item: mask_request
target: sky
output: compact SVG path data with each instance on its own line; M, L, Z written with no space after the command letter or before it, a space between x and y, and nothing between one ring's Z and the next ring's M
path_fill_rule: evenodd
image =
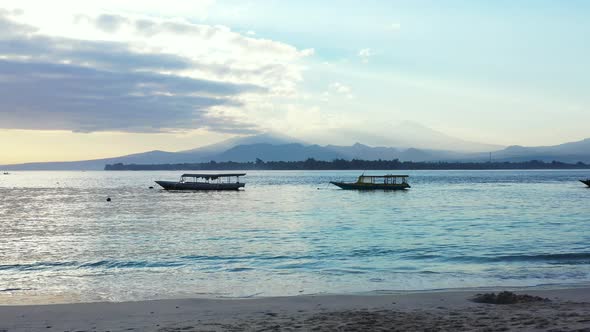
M590 1L452 1L285 1L181 0L155 1L63 1L0 1L0 164L40 161L63 161L109 157L157 149L175 151L211 144L238 135L250 135L271 131L318 144L348 144L393 145L391 129L405 123L419 124L464 140L503 145L551 145L590 137L590 42Z

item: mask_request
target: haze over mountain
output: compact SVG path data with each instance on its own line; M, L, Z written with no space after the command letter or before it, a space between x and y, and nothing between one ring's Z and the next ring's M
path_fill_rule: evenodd
M415 122L405 121L398 124L393 124L388 130L387 136L382 136L367 132L347 130L346 133L349 137L353 137L358 141L374 146L382 146L395 147L399 149L405 149L412 148L436 150L442 150L462 152L472 152L493 151L505 148L502 145L473 142L448 135Z
M306 144L305 142L288 136L276 133L263 133L263 134L241 137L236 137L225 140L221 142L189 150L179 151L181 153L199 153L224 151L239 145L264 144L280 145L284 144L295 143Z
M586 163L590 161L590 138L579 141L566 143L553 146L526 147L520 146L511 146L499 151L494 152L492 155L495 160L517 161L536 160L549 161L556 160L564 162L576 162L581 161Z
M83 161L32 163L0 166L4 170L102 170L106 164L122 163L127 164L166 164L207 162L211 160L222 161L249 162L258 158L267 161L297 161L312 158L319 160L347 159L382 160L398 159L404 161L474 161L481 162L489 160L490 152L495 161L524 161L533 160L573 162L590 162L590 139L553 146L531 147L514 146L497 149L497 145L474 143L451 137L419 125L404 123L396 127L391 139L398 142L399 146L369 146L358 142L350 146L309 144L300 140L279 134L269 133L232 138L218 143L184 151L170 152L157 150L117 157ZM409 138L401 137L405 131L412 131L415 139L422 148L405 147L411 145ZM440 149L454 144L455 149ZM476 152L471 152L476 148L481 148Z

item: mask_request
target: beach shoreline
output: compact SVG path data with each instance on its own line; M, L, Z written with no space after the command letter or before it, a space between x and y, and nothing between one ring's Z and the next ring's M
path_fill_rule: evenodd
M316 331L417 330L440 330L445 331L476 330L577 331L590 331L590 287L543 286L517 289L507 287L426 291L359 295L310 295L279 297L266 297L242 299L234 298L207 298L152 300L132 302L104 302L36 305L0 305L0 331L227 331L250 331L267 330ZM527 294L550 299L546 301L501 305L477 303L470 300L478 293L498 292L512 289L518 294Z

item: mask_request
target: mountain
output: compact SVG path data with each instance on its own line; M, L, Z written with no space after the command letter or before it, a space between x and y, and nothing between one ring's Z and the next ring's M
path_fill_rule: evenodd
M188 153L192 154L197 153L204 153L213 154L230 149L236 146L242 145L263 144L279 145L293 143L306 144L305 142L285 135L274 133L263 133L263 134L248 136L231 138L218 143L184 151L178 151L181 153Z
M339 146L329 145L325 147L328 149L337 152L346 159L379 160L377 159L387 160L398 159L402 161L431 161L452 160L464 158L466 154L458 152L447 151L441 150L421 149L412 148L404 149L388 147L371 147L360 143L356 143L351 146Z
M65 162L32 163L0 166L3 170L102 170L106 164L165 164L206 162L211 160L240 162L253 161L257 158L267 161L296 161L311 158L319 160L347 159L382 160L398 159L404 161L460 161L479 162L488 161L490 156L487 149L477 153L443 149L391 147L380 146L374 147L358 143L348 146L307 144L298 140L277 134L264 134L260 135L233 138L213 145L177 152L153 151L117 157L83 161ZM527 147L515 146L493 150L492 157L494 161L525 161L534 160L551 161L555 160L570 163L581 162L590 163L590 138L581 141L566 143L554 146ZM472 143L462 143L455 141L456 144L473 147ZM454 140L447 137L445 145ZM488 149L492 145L483 145Z
M395 159L397 155L399 155L400 151L399 149L390 147L371 147L357 142L351 146L345 146L327 145L326 148L339 154L348 159L378 160L379 159L388 160Z
M265 144L239 145L215 156L214 160L219 161L227 161L244 162L253 161L257 158L267 161L298 161L305 160L309 158L313 158L319 160L331 160L341 158L346 158L346 156L342 155L337 152L318 145L304 145L297 143L279 145Z
M82 161L60 162L44 162L9 165L0 166L0 169L7 170L103 170L106 164L124 163L127 164L152 164L173 163L200 162L201 160L193 155L189 154L161 151L156 150L147 152L111 158L106 158Z
M497 161L519 161L534 160L551 161L555 160L563 162L575 163L580 161L586 163L590 162L590 137L581 141L571 142L553 146L524 147L522 146L511 146L504 149L492 153L493 159Z
M311 158L318 160L330 161L336 159L345 159L349 160L353 159L376 160L381 159L386 160L399 159L403 161L432 161L451 160L464 157L464 154L444 151L413 149L400 149L384 147L372 147L358 143L351 146L332 146L306 145L295 143L276 145L264 143L260 144L239 145L229 149L219 154L211 156L212 160L219 161L250 162L259 159L266 161L299 161Z
M193 163L209 161L225 151L239 145L248 145L256 143L283 144L296 142L303 143L302 141L284 135L272 133L264 133L264 134L232 138L215 144L189 150L174 152L170 152L157 150L133 154L110 158L104 158L91 160L64 162L47 162L29 163L0 166L0 169L7 170L103 170L106 164L124 163L125 164L157 164L180 163Z
M210 156L210 160L244 162L253 161L257 158L267 161L297 161L309 158L329 161L335 159L342 159L387 160L398 159L402 161L412 161L416 162L427 161L487 162L491 156L489 152L472 153L430 149L379 147L373 147L358 143L351 146L343 146L329 145L325 146L313 145L305 145L297 143L275 145L274 144L260 144L238 145L221 153ZM535 160L550 162L554 160L570 163L575 163L579 162L590 163L590 138L586 140L545 147L520 147L514 146L492 152L493 161L512 161L517 162Z

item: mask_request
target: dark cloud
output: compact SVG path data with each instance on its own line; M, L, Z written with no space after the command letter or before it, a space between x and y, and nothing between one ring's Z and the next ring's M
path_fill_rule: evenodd
M214 130L243 132L252 130L251 126L216 119L209 116L207 111L211 106L226 105L240 106L229 97L243 91L243 87L219 83L165 75L140 73L119 73L69 65L23 62L0 60L0 127L7 129L41 129L52 130L61 129L84 132L101 131L156 132L196 128L210 128Z
M241 106L234 100L236 96L245 92L254 92L264 90L256 86L161 74L154 71L161 70L170 72L201 66L185 58L168 54L144 54L131 51L127 45L121 43L84 41L29 34L35 29L9 21L0 14L0 29L4 27L9 33L0 34L0 53L5 59L0 60L0 129L29 129L68 130L84 132L101 131L156 132L203 128L226 132L240 132L249 133L255 130L252 126L228 119L209 116L211 107L223 105Z
M153 54L132 52L126 45L121 43L100 41L93 42L41 36L21 36L17 38L8 38L0 39L0 54L5 55L34 57L39 60L58 62L64 60L89 64L116 70L136 70L140 69L163 70L178 70L187 69L195 65L191 60L171 54Z

